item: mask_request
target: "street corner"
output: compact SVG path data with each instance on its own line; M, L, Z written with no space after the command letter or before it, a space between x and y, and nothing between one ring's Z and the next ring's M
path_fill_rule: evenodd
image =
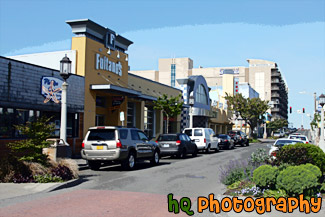
M155 216L159 217L174 216L175 214L171 212L168 212L168 205L167 196L165 195L137 192L116 191L104 190L77 190L59 194L45 198L22 203L2 208L0 208L0 213L4 216L22 216L27 217L32 216L34 217L53 216L109 216L120 217L124 216L145 217L150 217ZM185 213L181 212L176 215L180 217L185 216L189 216Z

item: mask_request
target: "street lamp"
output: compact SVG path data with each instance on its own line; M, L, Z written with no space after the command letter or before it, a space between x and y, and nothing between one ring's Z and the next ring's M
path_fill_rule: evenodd
M67 129L66 131L67 123L67 90L68 84L66 81L69 77L71 74L71 62L69 58L65 55L60 62L60 75L64 80L63 84L62 85L61 107L61 118L60 135L60 139L62 139L65 143L66 141L66 135Z
M319 98L319 103L321 106L321 129L320 134L321 132L319 146L325 153L325 149L324 134L324 111L325 99L325 95L323 94L321 94Z
M193 108L195 101L195 99L193 95L193 91L192 93L191 91L189 99L190 111L189 115L190 117L190 126L188 127L193 128Z

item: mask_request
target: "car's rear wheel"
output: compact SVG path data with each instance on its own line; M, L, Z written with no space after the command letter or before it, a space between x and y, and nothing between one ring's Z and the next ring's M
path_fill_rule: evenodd
M192 157L197 157L198 151L197 147L195 147L195 149L192 155Z
M122 163L122 167L128 170L130 170L134 169L136 163L136 159L135 154L132 150L132 152L130 152L127 159Z
M102 162L96 161L89 161L88 159L88 165L91 170L95 170L96 171L100 169L101 163Z
M206 150L206 153L209 154L211 150L210 148L210 144L209 144Z
M185 148L183 148L179 154L176 156L179 158L185 158L186 157L186 153L187 153Z
M153 160L152 158L150 162L152 165L158 165L159 164L160 156L159 152L156 150L155 151L153 156Z

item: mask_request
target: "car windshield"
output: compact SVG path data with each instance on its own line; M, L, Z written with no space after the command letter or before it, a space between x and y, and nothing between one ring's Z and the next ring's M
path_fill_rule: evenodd
M298 141L294 140L277 140L275 144L275 146L279 147L283 147L285 145L292 145L298 143Z
M227 135L219 135L218 137L223 139L227 139Z
M176 141L177 139L177 135L160 135L158 139L158 141Z
M90 130L89 136L88 137L88 141L94 141L105 140L103 141L110 140L115 140L115 130L113 129L97 129L93 130Z

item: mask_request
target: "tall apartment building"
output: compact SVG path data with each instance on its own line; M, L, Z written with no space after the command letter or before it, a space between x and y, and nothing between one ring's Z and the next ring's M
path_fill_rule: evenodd
M278 67L277 63L271 61L254 59L248 59L249 67L249 82L254 89L258 92L262 100L267 100L271 102L272 107L270 111L272 118L281 118L288 119L288 89L287 84L284 77L280 71Z
M288 88L284 77L278 68L277 64L274 62L263 60L251 59L247 60L249 64L249 67L240 66L228 67L213 67L205 68L201 67L197 68L193 68L193 60L189 58L171 58L167 59L159 59L159 71L152 70L144 71L130 71L131 73L145 77L164 84L179 88L179 86L176 80L180 78L186 78L190 76L201 75L205 78L209 87L215 90L222 86L224 90L230 88L223 85L229 85L225 83L224 75L230 73L241 83L248 83L250 87L256 90L262 100L268 100L273 107L268 112L275 118L288 118Z

